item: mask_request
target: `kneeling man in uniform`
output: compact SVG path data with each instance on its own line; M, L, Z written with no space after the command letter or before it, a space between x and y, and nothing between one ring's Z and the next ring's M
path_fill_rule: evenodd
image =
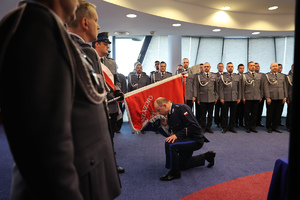
M201 128L190 107L184 104L178 104L171 102L163 97L159 97L154 101L154 106L158 114L165 116L167 119L167 124L169 128L168 136L165 140L166 166L170 171L165 175L159 178L163 181L168 181L181 178L181 170L185 170L191 168L205 165L205 160L210 163L206 166L211 168L214 164L214 160L216 153L215 151L209 151L205 153L196 156L192 156L193 152L202 148L204 142L209 142L204 136Z

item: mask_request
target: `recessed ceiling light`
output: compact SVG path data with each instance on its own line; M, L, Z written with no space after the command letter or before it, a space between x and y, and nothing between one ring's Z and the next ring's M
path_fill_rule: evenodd
M228 10L232 7L228 6L225 6L220 9L224 10Z
M252 35L256 35L260 34L260 32L253 32Z
M268 10L274 10L278 9L278 6L271 6L273 7L269 7Z
M176 27L180 27L182 25L179 23L174 23L176 24L172 24L172 26Z
M116 30L115 35L129 35L129 32L125 31L117 31Z
M220 32L222 30L220 29L214 29L211 31L216 32Z
M129 18L136 18L138 16L135 14L127 14L126 16Z

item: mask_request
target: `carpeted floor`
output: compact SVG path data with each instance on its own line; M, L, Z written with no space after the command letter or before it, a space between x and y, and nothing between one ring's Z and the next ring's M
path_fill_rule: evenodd
M212 142L204 144L203 148L195 152L196 155L211 150L217 151L215 167L209 169L204 166L188 170L182 172L182 178L168 182L162 182L158 178L168 172L168 169L164 168L165 161L164 146L164 137L151 132L135 135L131 134L129 125L125 123L122 129L122 133L115 135L115 147L117 154L117 161L119 165L125 168L125 174L120 174L122 185L122 194L116 199L121 200L141 199L152 200L162 199L166 200L180 199L205 188L221 183L235 179L264 172L268 172L273 170L276 159L281 158L287 158L288 154L289 134L286 130L281 133L267 133L265 128L256 128L260 133L246 133L243 127L238 129L238 134L230 133L222 134L221 129L213 127L214 134L205 133L206 137Z
M232 180L222 183L215 185L209 187L196 192L181 199L182 200L200 200L198 199L205 200L251 200L249 199L258 200L266 200L268 195L268 191L270 184L273 172L266 172L248 176Z
M163 167L165 163L164 144L164 137L153 132L149 132L136 135L132 134L128 123L124 123L120 134L115 134L115 147L118 165L124 167L126 172L120 175L122 186L122 193L116 200L158 200L156 199L173 200L180 199L199 191L207 189L212 186L243 177L272 171L277 158L287 158L288 154L289 134L286 130L281 133L274 133L270 134L266 132L265 128L258 128L259 133L246 133L243 128L237 129L239 134L230 133L222 134L220 129L213 127L214 134L207 133L204 135L212 142L204 144L203 148L195 152L196 155L211 150L217 151L215 167L209 168L205 166L192 169L182 172L182 178L168 182L162 182L158 178L169 171ZM13 163L3 131L3 126L0 127L0 200L5 200L9 198L9 193L11 182L11 168ZM253 200L258 200L254 197Z

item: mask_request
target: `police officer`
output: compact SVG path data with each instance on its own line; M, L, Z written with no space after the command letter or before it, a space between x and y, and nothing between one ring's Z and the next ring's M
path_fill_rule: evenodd
M244 103L240 102L237 106L236 123L236 128L240 127L238 126L244 127ZM244 66L243 64L239 64L238 67L238 71L237 76L238 74L241 78L242 79L244 72Z
M196 156L192 156L193 152L202 148L203 144L208 141L203 135L201 128L198 123L189 106L183 104L179 104L173 103L164 98L160 97L154 101L154 106L158 114L165 116L167 116L167 123L169 126L169 135L165 140L166 168L171 169L168 173L160 178L160 180L165 181L169 181L175 179L181 178L181 174L180 170L184 170L195 167L205 165L205 160L210 163L206 166L211 168L214 164L214 160L216 152L212 151L202 154Z
M265 98L263 95L262 101L259 102L258 112L257 115L256 126L260 127L264 127L264 126L261 121L262 119L262 115L265 99ZM260 72L260 67L259 63L255 63L255 72L258 73L262 74L263 78L265 78L265 74Z
M184 76L185 80L186 92L186 96L187 104L192 110L193 104L193 93L194 87L193 89L194 79L194 74L193 76L191 68L189 68L189 59L185 58L183 60L183 68L182 72Z
M154 64L155 71L151 71L150 73L150 77L151 83L155 82L153 80L153 75L154 73L158 73L160 68L160 61L155 61L155 66Z
M221 113L222 105L220 101L220 99L218 99L217 103L215 105L214 120L215 124L219 129L222 120ZM224 67L223 63L218 63L217 67L218 71L216 74L218 78L218 86L220 82L220 78L223 73Z
M259 103L262 100L263 96L263 87L264 85L263 78L262 74L256 73L255 70L255 63L251 60L248 64L248 72L243 74L242 89L242 96L243 102L245 105L245 124L246 132L248 133L253 132L257 133L256 126L257 115Z
M136 74L132 75L128 81L128 92L141 88L150 84L150 79L148 75L142 73L143 71L142 65L140 64L139 63L136 67Z
M211 67L209 63L207 61L204 65L204 72L202 73L196 74L194 78L194 92L193 101L197 101L197 104L200 105L200 124L204 132L208 131L209 133L213 133L212 129L211 128L212 122L213 108L218 99L218 79L216 74L210 72ZM206 120L206 115L208 115L207 119L207 123Z
M237 132L234 128L235 124L236 112L237 106L240 102L241 98L241 83L242 77L237 74L233 73L234 66L230 61L227 65L226 70L227 68L227 73L223 73L221 76L220 81L219 91L220 97L220 101L222 104L222 133L226 133L227 131L228 130L234 133L238 133ZM228 125L228 108L230 108L230 116L229 127Z
M180 64L177 66L176 75L177 75L184 72L185 71L182 64Z
M286 82L285 75L278 73L278 64L274 62L270 65L271 72L270 72L266 74L265 85L265 95L267 102L267 108L266 127L269 134L273 131L281 133L281 132L278 128L278 127L280 123L281 113L281 109L282 105L286 102L287 95Z
M172 73L166 71L166 66L167 66L165 62L163 60L160 64L160 71L158 72L153 73L153 80L151 80L152 82L150 83L156 83L154 82L160 81L164 79L168 78L172 76Z
M107 97L108 101L115 98L116 97L120 97L118 100L120 101L124 100L124 94L120 91L121 85L117 75L117 65L115 61L107 56L109 52L108 51L109 47L108 44L112 44L111 43L108 38L109 33L107 32L102 32L97 35L97 40L92 43L93 48L95 49L99 57L99 63L101 66L103 70L105 78L108 88ZM116 124L119 110L120 110L117 100L108 103L109 113L110 117L111 133L111 138L113 142L114 135L116 131ZM118 166L117 169L119 173L123 173L125 172L124 168Z

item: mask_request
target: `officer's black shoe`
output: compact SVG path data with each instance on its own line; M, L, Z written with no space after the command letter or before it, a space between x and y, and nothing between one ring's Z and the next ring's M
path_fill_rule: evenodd
M246 132L249 133L251 132L250 129L246 129Z
M210 133L214 133L211 128L206 128L206 131Z
M118 173L125 173L125 169L123 167L117 166L117 169Z
M234 133L238 133L237 132L234 128L231 128L228 130Z
M222 133L226 133L227 131L228 130L224 128L223 130L222 128Z
M257 133L259 132L257 130L253 128L254 129L250 129L252 132Z
M170 181L172 180L181 178L181 172L179 170L175 170L171 169L167 174L161 177L160 178L161 181Z
M209 168L211 168L214 164L214 159L216 155L216 152L214 151L209 151L205 153L205 160L206 160L210 163L206 166Z
M282 131L280 131L277 127L276 129L272 129L273 131L278 133L282 133Z
M272 133L272 129L270 128L268 129L267 130L268 133Z

